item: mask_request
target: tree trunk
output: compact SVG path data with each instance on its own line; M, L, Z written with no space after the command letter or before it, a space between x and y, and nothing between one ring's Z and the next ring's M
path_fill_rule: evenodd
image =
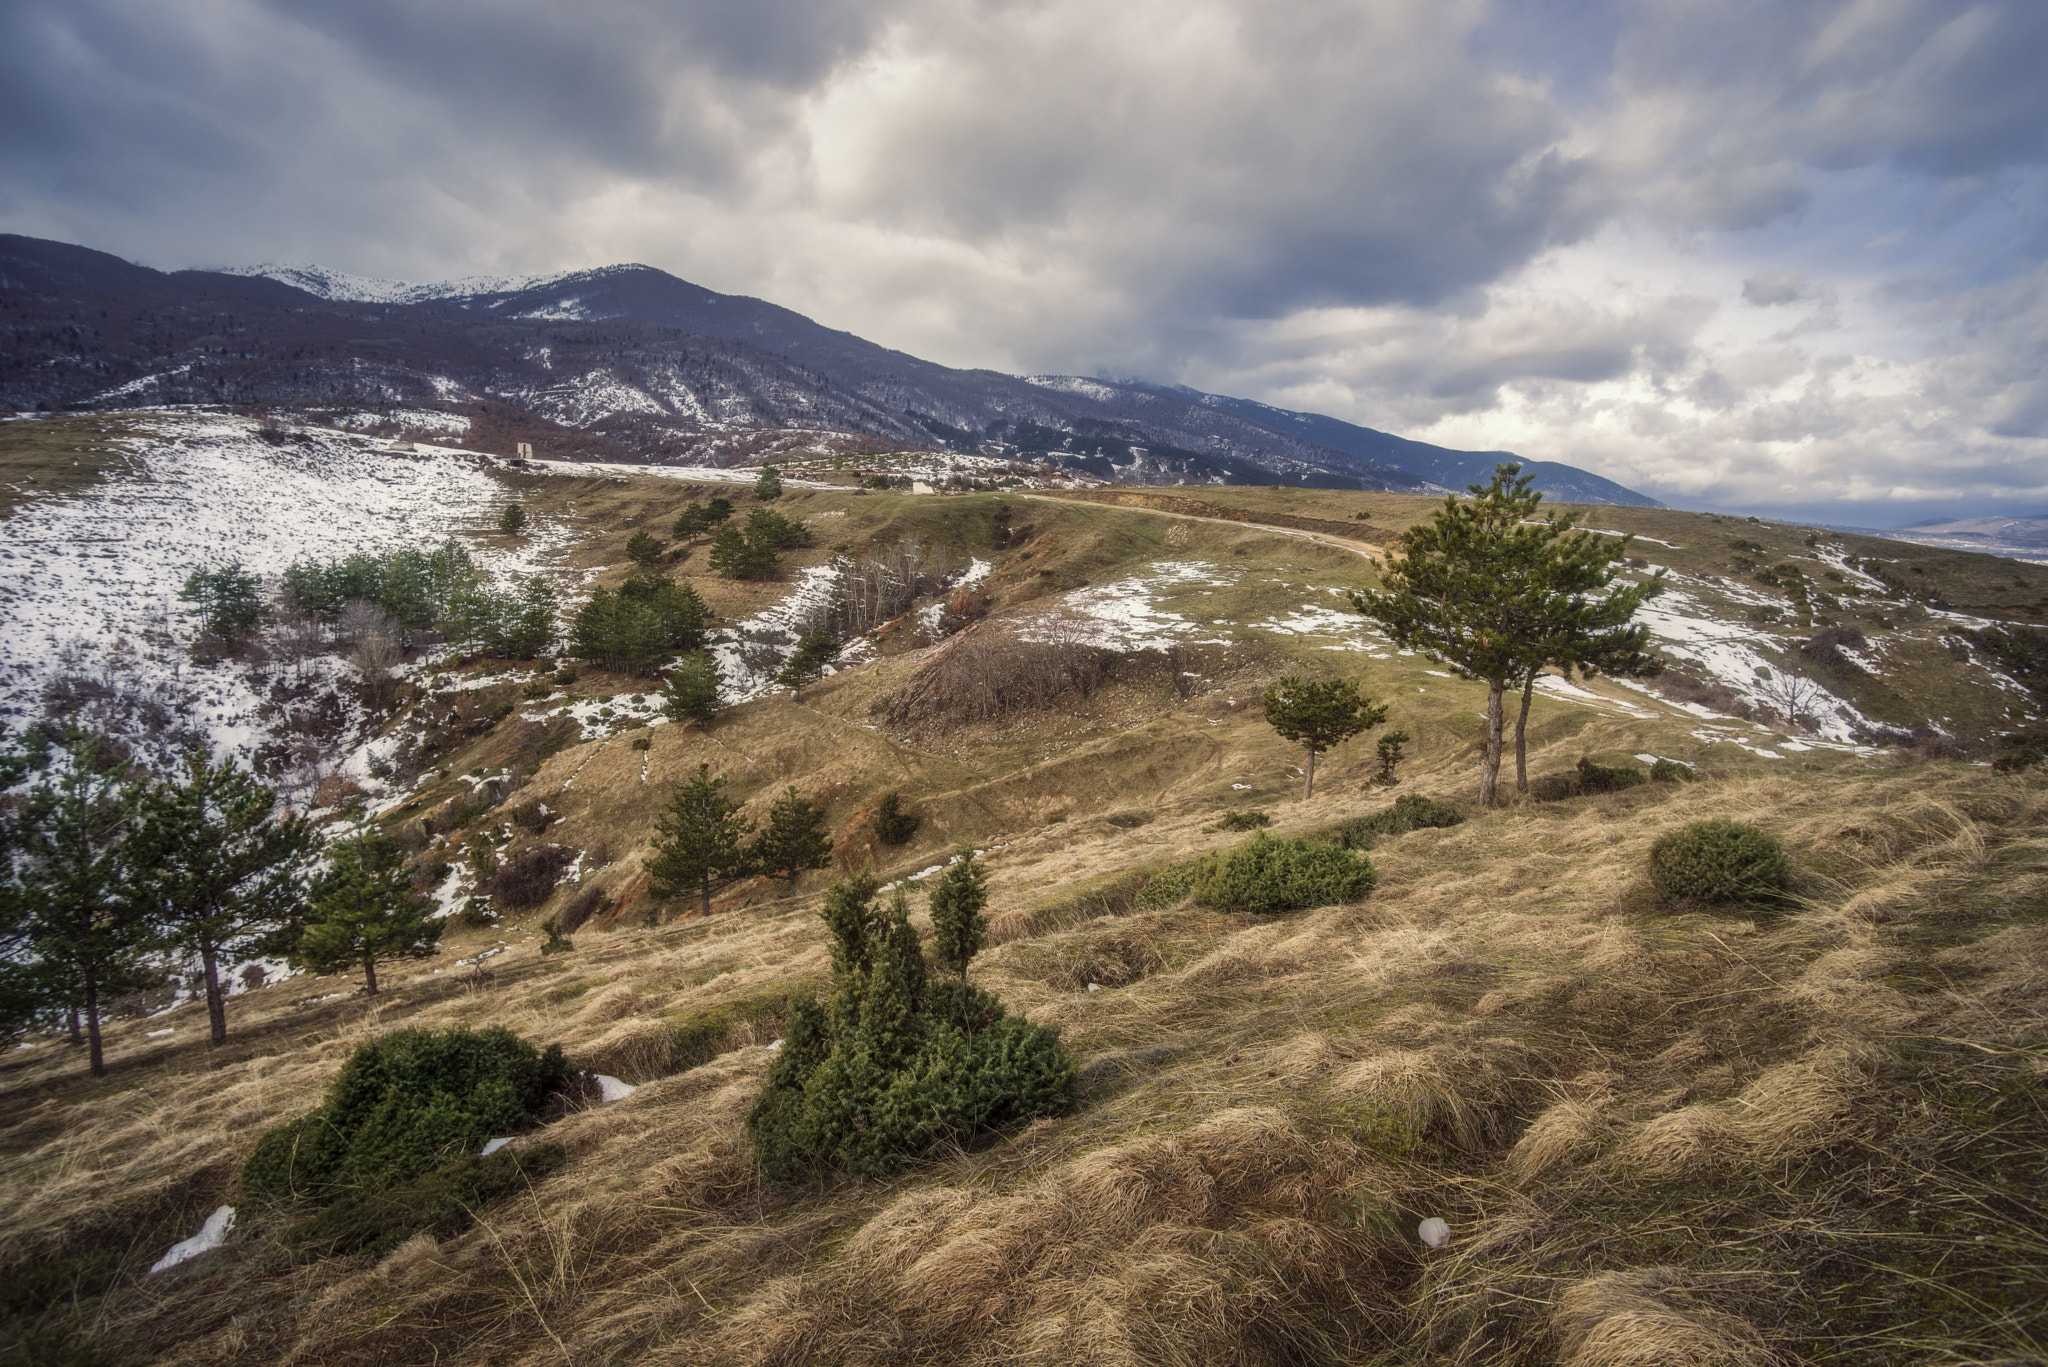
M96 1078L102 1078L106 1076L97 1000L97 982L88 975L85 984L85 1013L88 1036L91 1074Z
M364 960L364 964L366 975L366 995L375 995L378 991L374 956L366 952Z
M1504 680L1489 680L1489 696L1487 712L1487 737L1481 772L1479 804L1483 810L1495 807L1496 790L1503 748L1504 712Z
M711 913L711 880L707 875L701 882L700 886L701 898L701 913L703 918L708 919Z
M212 1045L218 1046L226 1044L226 1029L224 1000L218 980L218 947L207 943L201 947L205 975L206 997L209 1019Z
M1307 761L1305 775L1304 801L1312 797L1315 765L1316 751L1311 747L1307 753Z
M1537 671L1532 671L1523 687L1519 714L1515 734L1515 755L1517 764L1516 781L1516 791L1518 795L1526 795L1528 788L1526 758L1526 729Z

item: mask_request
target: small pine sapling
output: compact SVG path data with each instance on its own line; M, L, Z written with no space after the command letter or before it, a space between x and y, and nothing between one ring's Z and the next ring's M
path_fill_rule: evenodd
M400 957L423 958L436 954L443 923L434 917L435 902L414 890L395 839L374 829L332 846L331 867L314 880L309 908L303 918L287 924L276 943L294 964L317 973L340 972L359 964L365 972L366 994L377 994L376 962Z
M752 857L762 873L787 880L792 896L802 871L826 868L830 864L831 845L822 810L791 786L770 808L767 826L752 845Z
M908 843L922 820L915 814L905 810L902 795L897 791L891 791L882 798L877 811L870 824L874 835L883 845L900 846Z
M987 923L983 912L988 902L986 870L976 862L973 851L969 848L935 882L929 898L929 910L935 932L934 957L940 970L956 974L963 989L966 985L968 965L983 945Z
M629 540L626 548L628 557L642 568L652 570L659 566L663 548L661 542L649 532L642 530L635 533Z
M775 680L777 684L794 689L816 681L823 676L824 669L837 660L841 651L840 643L827 631L815 630L805 635Z
M783 489L779 473L775 466L770 465L762 468L753 491L757 501L770 502L782 497Z
M740 804L724 795L725 777L712 778L708 764L700 764L696 778L678 787L656 825L655 858L646 865L652 880L652 894L663 901L693 890L699 895L702 915L709 917L713 892L751 874L755 867L745 839L753 830L753 823L739 819Z
M1381 770L1373 782L1378 786L1389 787L1398 785L1397 767L1403 758L1403 747L1413 739L1405 730L1396 730L1383 735L1377 743L1377 754Z
M508 503L500 512L497 523L499 532L506 536L519 536L523 531L527 521L527 515L522 505L515 503Z
M1262 701L1268 721L1283 738L1304 745L1308 752L1303 799L1312 797L1316 756L1385 721L1387 708L1360 694L1355 684L1348 681L1314 681L1291 675L1283 677L1265 691Z

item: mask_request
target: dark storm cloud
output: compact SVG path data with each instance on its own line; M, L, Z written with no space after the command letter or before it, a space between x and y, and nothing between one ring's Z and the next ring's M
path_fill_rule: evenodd
M1910 485L1913 464L2011 488L2048 455L2039 269L2048 147L2048 4L1938 0L1123 0L594 0L574 6L522 0L16 0L0 9L0 228L80 241L165 266L291 259L408 278L644 260L715 287L768 296L884 342L952 362L1189 380L1469 445L1513 446L1677 492Z

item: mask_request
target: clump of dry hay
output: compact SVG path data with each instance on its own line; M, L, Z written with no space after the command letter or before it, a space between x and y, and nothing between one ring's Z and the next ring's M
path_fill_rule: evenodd
M1143 1139L1087 1154L1016 1194L996 1195L942 1188L901 1197L866 1223L831 1265L772 1285L732 1314L706 1344L665 1359L767 1364L933 1361L1030 1364L1241 1363L1344 1360L1380 1337L1390 1323L1403 1253L1386 1211L1394 1178L1353 1145L1308 1139L1271 1109L1239 1109L1219 1113L1177 1136Z
M1679 1268L1653 1267L1639 1270L1602 1272L1575 1282L1561 1293L1551 1319L1558 1341L1560 1367L1764 1367L1778 1360L1756 1328L1743 1319L1699 1302Z
M1782 1163L1843 1137L1835 1123L1869 1086L1867 1074L1876 1059L1870 1046L1831 1043L1796 1059L1767 1068L1730 1101L1698 1103L1654 1117L1640 1126L1623 1142L1617 1156L1623 1166L1649 1176L1670 1177L1719 1165L1749 1169Z
M1334 1076L1333 1087L1340 1093L1369 1098L1399 1118L1415 1141L1436 1136L1459 1151L1480 1152L1502 1142L1531 1085L1532 1050L1519 1040L1495 1038L1469 1043L1448 1042L1419 1049L1392 1049L1348 1066Z
M591 1072L611 1075L632 1083L646 1082L672 1072L678 1060L679 1044L676 1030L665 1021L643 1018L630 1018L616 1023L602 1036L576 1050L572 1061Z

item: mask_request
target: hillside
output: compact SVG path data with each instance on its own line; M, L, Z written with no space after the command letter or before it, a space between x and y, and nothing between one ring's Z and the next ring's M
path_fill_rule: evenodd
M651 680L573 662L476 660L422 640L380 702L342 653L313 651L299 684L347 712L287 777L341 830L354 813L389 828L450 910L478 871L545 842L580 856L547 899L482 927L451 918L438 956L390 966L374 999L351 977L269 979L234 996L227 1046L207 1048L203 1007L138 1000L109 1033L110 1078L94 1083L61 1035L23 1037L0 1060L0 1272L16 1327L133 1363L1519 1363L2022 1362L2048 1348L2048 1228L2036 1195L2048 1181L2048 782L1981 763L2034 702L1968 634L2044 620L2048 569L1966 552L1652 508L1584 508L1592 525L1636 534L1634 575L1669 572L1649 619L1672 668L1651 684L1547 678L1532 711L1529 797L1492 813L1472 810L1482 690L1384 642L1344 601L1434 501L1401 493L1244 487L1015 489L939 496L847 487L860 458L792 468L778 511L812 531L768 582L722 578L668 528L691 499L745 494L717 471L620 472L454 451L389 452L320 428L279 431L220 414L147 414L0 424L10 498L0 590L53 616L37 639L4 632L14 725L62 694L44 662L62 587L143 660L142 695L196 678L224 701L184 722L262 757L283 657L268 647L201 662L163 587L210 550L275 574L294 558L461 539L487 575L550 577L567 603L626 581L633 533L662 537L662 573L693 585L720 619L720 672L741 700L704 728L659 719ZM832 879L865 866L914 893L963 845L991 870L991 929L974 981L1062 1035L1082 1066L1079 1107L878 1178L786 1186L760 1177L742 1130L795 991L815 991L830 970L819 902ZM515 1139L565 1145L566 1165L455 1229L409 1235L381 1254L325 1254L288 1234L297 1215L242 1200L236 1174L262 1132L313 1107L356 1045L399 1026L502 1025L638 1089ZM788 890L758 878L724 893L708 919L650 896L645 864L664 795L707 763L756 817L790 784L826 808L836 862ZM1248 838L1223 819L1263 812L1277 835L1325 836L1412 793L1459 806L1464 822L1377 839L1378 887L1362 901L1269 917L1192 902L1175 871ZM1796 895L1775 907L1669 905L1645 873L1659 836L1713 816L1757 824L1791 852ZM1380 787L1370 734L1319 760L1314 798L1256 699L1291 670L1356 679L1412 737L1395 788ZM834 579L864 557L914 554L931 590L862 638L829 676L793 691L770 682ZM1577 764L1680 761L1700 779L1580 794ZM144 1269L225 1203L239 1212L225 1246L161 1274ZM908 845L879 845L868 818L897 789L923 819ZM542 921L601 898L566 953L542 954ZM506 538L491 516L512 499L531 530ZM1449 1221L1447 1249L1416 1239L1424 1217ZM1778 675L1804 681L1789 721Z
M1127 483L1258 483L1428 492L1485 478L1501 453L1455 452L1338 422L1192 391L1071 376L1022 376L947 368L866 341L761 300L719 294L645 266L618 266L551 277L413 286L297 266L161 273L70 244L0 234L0 404L25 412L189 403L273 407L387 435L447 441L510 457L522 442L551 457L728 466L804 456L914 449L1045 463ZM1654 501L1586 472L1541 462L1539 486L1561 497L1642 504Z

